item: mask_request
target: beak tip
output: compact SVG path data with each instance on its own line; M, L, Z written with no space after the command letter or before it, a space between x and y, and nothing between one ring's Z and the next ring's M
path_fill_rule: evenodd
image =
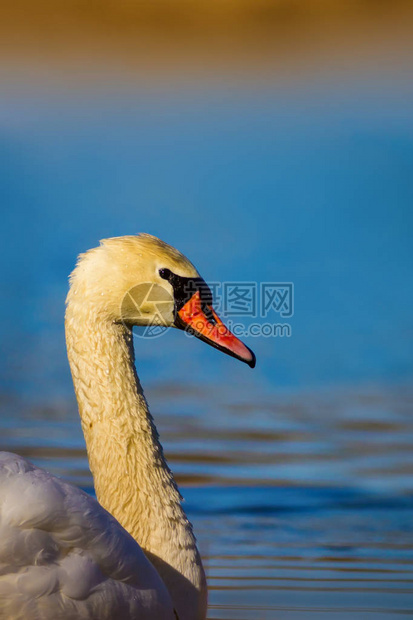
M251 359L249 361L245 360L249 367L253 369L256 365L256 357L252 350L248 348L249 351L251 355Z

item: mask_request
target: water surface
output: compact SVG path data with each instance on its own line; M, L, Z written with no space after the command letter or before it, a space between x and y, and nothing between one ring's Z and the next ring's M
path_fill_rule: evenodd
M248 338L259 360L255 371L173 330L156 339L135 338L138 370L197 535L208 573L211 619L249 620L317 618L399 620L413 616L413 435L412 406L413 334L411 323L413 124L411 114L413 94L406 76L397 86L383 75L382 80L308 84L301 89L233 92L230 87L204 92L152 93L135 90L103 96L77 93L64 98L28 89L24 96L11 90L1 103L1 187L4 198L0 322L0 449L14 450L93 493L64 347L63 318L67 278L77 255L104 237L143 231L155 233L185 252L209 281L295 282L295 306L291 338Z

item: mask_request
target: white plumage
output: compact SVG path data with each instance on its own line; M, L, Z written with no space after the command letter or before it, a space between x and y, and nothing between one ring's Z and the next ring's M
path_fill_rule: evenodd
M16 455L2 451L0 458L0 620L73 620L77 619L102 620L137 618L144 620L175 618L170 597L160 577L137 543L95 499Z

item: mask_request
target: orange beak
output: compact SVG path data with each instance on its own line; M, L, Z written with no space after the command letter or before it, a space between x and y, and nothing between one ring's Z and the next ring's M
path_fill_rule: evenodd
M183 306L176 314L175 325L199 338L214 347L246 363L253 369L256 362L255 354L235 336L232 333L224 324L214 311L212 306L201 302L200 291L197 291Z

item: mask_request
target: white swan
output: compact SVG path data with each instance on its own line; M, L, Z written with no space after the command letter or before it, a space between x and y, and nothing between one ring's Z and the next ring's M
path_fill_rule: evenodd
M110 238L81 256L71 278L65 322L68 355L98 501L16 455L0 452L0 620L111 620L115 619L164 620L200 620L206 617L207 597L206 580L191 526L181 506L181 498L165 458L135 370L131 330L132 325L162 324L192 330L196 336L254 367L254 354L225 328L213 310L210 291L192 264L174 248L149 235Z

